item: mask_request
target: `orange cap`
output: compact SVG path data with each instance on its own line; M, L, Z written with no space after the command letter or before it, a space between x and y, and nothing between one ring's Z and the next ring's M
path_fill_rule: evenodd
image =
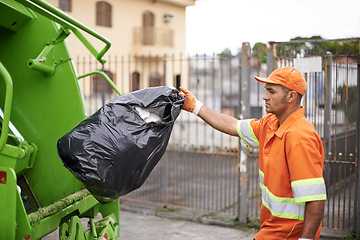
M302 95L304 95L307 87L307 83L304 78L301 72L294 67L286 66L287 67L282 67L274 70L267 78L257 77L255 77L256 80L262 82L266 83L279 84L297 92Z

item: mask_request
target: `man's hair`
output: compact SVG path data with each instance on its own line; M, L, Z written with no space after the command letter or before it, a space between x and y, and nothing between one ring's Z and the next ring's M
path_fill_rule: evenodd
M290 89L282 85L281 85L283 89L285 97L290 91L294 91ZM297 103L301 104L300 103L303 96L302 94L301 96L301 94L297 92Z

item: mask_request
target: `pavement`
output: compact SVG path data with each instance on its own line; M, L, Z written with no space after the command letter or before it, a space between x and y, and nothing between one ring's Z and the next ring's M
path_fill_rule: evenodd
M225 220L219 216L209 215L190 209L175 209L158 204L134 200L120 199L120 235L119 240L217 240L221 239L232 240L252 240L258 229L240 225L234 221ZM331 229L327 229L323 228L320 240L328 240L341 239L344 233ZM57 230L42 239L45 240L59 239ZM83 222L84 226L87 223Z
M120 199L120 239L131 240L203 240L218 240L224 238L228 240L239 240L252 239L257 232L256 228L241 227L237 226L235 221L225 221L219 216L208 215L196 210L183 208L175 208L165 207L161 204L154 203L135 200Z
M120 199L120 239L131 240L183 240L199 240L203 239L214 240L224 239L229 240L233 240L252 239L258 231L258 229L245 226L240 226L237 222L225 220L219 215L215 216L211 215L207 215L202 212L196 211L192 209L180 208L175 209L169 208L164 208L164 205L144 201L134 200ZM329 240L340 239L348 232L323 227L321 233L320 240Z
M255 230L241 230L234 228L224 227L213 225L208 225L200 223L196 223L188 221L172 219L151 215L126 211L120 211L120 239L127 240L218 240L224 238L228 240L238 240L253 239L256 232Z
M242 228L236 227L234 222L228 222L204 215L191 209L178 209L164 208L161 204L157 204L132 200L121 200L120 207L120 235L119 240L218 240L224 238L228 240L252 240L258 229L250 228ZM45 240L50 240L59 239L59 230L57 230L41 239ZM88 221L83 220L84 229ZM95 219L96 221L101 219L99 214Z

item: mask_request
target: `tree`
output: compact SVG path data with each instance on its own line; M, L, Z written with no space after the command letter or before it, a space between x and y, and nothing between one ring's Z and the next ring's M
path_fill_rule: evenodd
M266 63L267 47L265 43L257 42L252 49L253 50L253 54L252 55L258 58L260 63Z
M331 52L332 54L341 55L354 55L359 53L359 41L328 41L324 42L320 41L316 42L318 40L323 40L321 36L316 35L309 38L307 37L298 37L291 39L289 43L279 43L277 46L277 50L279 55L283 55L287 52L294 55L302 51L307 55L310 54L315 54L320 55L327 54L327 52ZM311 40L307 42L306 40ZM310 41L314 39L315 41ZM295 43L290 43L293 41ZM302 42L295 42L300 41Z
M225 48L219 55L218 53L218 56L223 57L232 57L232 54L230 49L229 48Z

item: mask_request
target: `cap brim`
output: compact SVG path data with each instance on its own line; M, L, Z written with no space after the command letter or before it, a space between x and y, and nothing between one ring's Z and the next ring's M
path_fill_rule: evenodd
M256 77L257 76L254 77L257 81L265 83L280 84L274 81L269 79L270 78Z

